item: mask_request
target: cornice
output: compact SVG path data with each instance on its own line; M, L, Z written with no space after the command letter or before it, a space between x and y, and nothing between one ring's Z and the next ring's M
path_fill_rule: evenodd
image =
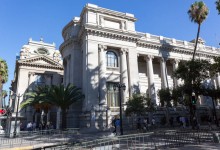
M176 46L167 44L154 43L149 41L143 42L138 41L137 44L138 47L148 48L152 49L161 50L167 50L167 52L172 52L182 54L193 55L193 49L181 47ZM197 49L196 56L203 57L212 58L216 56L218 56L218 54L214 53L206 52L202 51L202 52Z
M63 67L50 65L38 64L32 63L28 63L22 62L21 64L20 62L18 66L21 67L19 66L24 66L38 68L52 69L63 70Z
M134 16L133 14L125 13L120 12L104 8L96 6L96 5L91 6L90 4L87 4L82 11L80 15L80 18L83 18L83 14L87 11L90 11L94 12L108 15L116 17L125 19L135 22L137 20Z
M63 49L68 46L74 43L74 42L78 42L78 41L77 37L73 37L69 38L69 39L64 41L60 46L59 48L61 55L63 50Z
M133 33L121 30L119 30L108 28L104 28L92 25L87 24L83 27L85 28L81 28L79 37L81 37L84 32L85 32L89 35L93 35L96 36L109 38L114 39L125 41L134 42L136 43L138 41L139 37L135 32Z
M60 64L51 59L46 56L42 56L44 55L40 56L34 57L28 59L20 60L19 59L16 63L18 64L15 66L27 66L41 68L45 68L56 69L63 70L63 66ZM39 64L34 62L39 60L43 60L48 63L52 63L50 64Z

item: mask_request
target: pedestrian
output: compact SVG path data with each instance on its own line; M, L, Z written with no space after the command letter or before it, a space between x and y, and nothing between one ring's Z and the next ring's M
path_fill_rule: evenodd
M33 122L32 127L33 125L33 131L37 130L36 129L36 122Z
M31 122L30 121L27 125L27 129L28 131L32 131L32 127L33 127Z
M137 130L141 130L141 119L142 118L138 117L137 122Z
M169 122L170 122L170 126L173 127L173 117L170 117Z
M116 120L116 117L113 117L112 120L112 125L114 128L113 132L112 133L116 134L116 122L115 124Z
M149 130L148 125L148 118L144 118L143 122L144 128L145 130Z
M154 117L153 117L151 121L153 129L154 127L155 129L155 125L156 123Z
M185 128L186 128L186 122L185 117L182 117L182 127Z
M116 135L121 135L119 134L121 129L120 128L120 119L118 117L115 122L116 128Z
M212 124L211 126L212 121L211 116L209 116L208 121L209 130L213 129L212 128Z

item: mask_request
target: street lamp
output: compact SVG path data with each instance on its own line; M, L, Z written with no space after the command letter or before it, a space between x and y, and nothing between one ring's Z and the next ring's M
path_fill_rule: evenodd
M18 115L18 111L20 99L21 96L22 98L23 94L22 95L18 94L18 96L17 94L13 94L12 97L12 99L16 99L14 98L18 97L18 99L16 109L15 123L14 128L13 136L15 139L17 132L17 121Z
M123 89L123 92L126 88L126 87L124 83L116 83L118 84L114 84L113 88L115 92L116 88L120 89L119 90L119 100L120 114L120 129L121 135L123 135L123 131L122 116L122 109L121 94L121 89Z

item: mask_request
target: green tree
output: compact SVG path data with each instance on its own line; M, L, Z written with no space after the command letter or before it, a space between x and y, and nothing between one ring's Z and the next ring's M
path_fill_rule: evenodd
M200 28L202 23L206 18L208 14L209 11L207 7L204 2L201 1L197 2L197 1L195 2L191 5L189 11L188 9L188 14L192 22L194 22L198 24L198 28L195 44L193 55L192 61L193 60L194 61L196 51L197 47L198 40L200 32Z
M220 0L218 0L215 2L216 6L217 11L218 9L218 13L220 16Z
M25 96L28 98L22 102L20 106L21 108L25 108L29 106L33 107L34 108L36 112L41 112L39 111L43 110L47 111L50 107L50 105L51 105L49 101L47 101L46 97L49 91L50 86L36 86L34 90L25 94Z
M183 92L186 94L191 95L192 91L193 90L196 94L197 95L201 93L201 87L204 80L209 79L210 75L209 74L209 70L211 69L211 65L209 61L205 60L200 60L196 59L193 63L192 59L191 61L181 61L179 64L178 68L174 71L173 76L177 78L177 79L181 79L185 81L184 82L182 86ZM194 81L193 83L192 85L192 81Z
M171 107L171 96L170 89L168 88L165 89L161 89L158 91L158 95L160 100L161 106L164 107L165 106L165 102L167 107Z
M2 94L3 84L7 82L8 80L8 67L6 61L0 58L0 100L2 100ZM2 105L2 101L0 101L0 108Z
M154 104L152 103L150 98L145 98L147 97L140 94L135 94L131 97L130 97L128 101L126 102L127 108L125 112L127 116L134 115L142 116L143 115L147 113L145 112L150 112L154 110Z
M213 76L217 73L220 72L220 57L214 57L213 60L214 58L214 62L215 63L211 64L210 72L211 76Z
M47 101L51 104L55 106L56 106L61 109L62 113L62 129L64 129L66 128L66 124L67 110L72 104L76 102L84 99L84 95L82 94L81 89L73 85L69 84L65 87L63 86L65 85L55 85L51 86L49 93L47 95Z
M182 98L182 89L183 89L181 85L181 87L177 87L172 89L171 92L172 93L171 96L173 100L174 106L177 106L178 102L181 103L183 102L180 102L180 98Z
M84 98L84 96L81 91L81 89L73 85L69 84L65 88L64 85L53 85L49 87L50 86L42 86L36 87L36 89L32 92L26 93L28 94L25 95L29 97L23 102L22 102L20 107L23 108L30 106L33 106L37 112L38 111L43 110L47 112L47 111L51 106L55 106L59 108L61 108L62 114L62 129L65 129L66 127L66 121L67 109L74 103Z

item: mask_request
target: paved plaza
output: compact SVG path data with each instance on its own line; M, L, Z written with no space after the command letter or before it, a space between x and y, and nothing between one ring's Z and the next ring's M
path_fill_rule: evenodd
M173 130L167 129L157 129L144 133L139 133L135 130L131 131L125 131L123 136L116 136L109 131L100 132L94 133L95 132L86 133L82 131L81 132L73 133L68 132L64 133L50 133L38 135L36 134L30 134L22 137L16 138L11 138L1 137L1 141L0 148L2 150L17 150L38 149L44 147L48 147L58 145L58 144L75 143L74 149L81 149L76 145L79 143L84 143L84 146L93 144L97 141L96 149L129 149L146 149L175 149L173 150L179 149L183 150L188 149L203 149L205 150L210 149L214 150L220 149L220 144L216 144L212 139L213 138L212 133L219 132L218 130L210 132L211 131L201 130L200 132L187 129L182 129L178 128ZM102 141L103 144L98 144L98 141ZM56 147L57 150L62 148ZM69 146L69 148L73 148L73 146ZM45 150L51 149L50 147ZM85 141L89 142L85 144Z

